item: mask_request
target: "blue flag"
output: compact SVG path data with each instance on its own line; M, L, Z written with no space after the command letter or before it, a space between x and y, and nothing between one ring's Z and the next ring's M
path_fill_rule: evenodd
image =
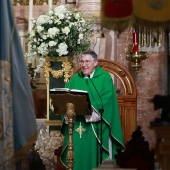
M0 86L0 167L11 162L17 158L21 158L31 147L36 140L37 130L35 113L33 99L30 85L27 70L23 52L20 40L15 22L13 13L12 4L12 0L2 0L0 3L0 24L1 22L0 31Z

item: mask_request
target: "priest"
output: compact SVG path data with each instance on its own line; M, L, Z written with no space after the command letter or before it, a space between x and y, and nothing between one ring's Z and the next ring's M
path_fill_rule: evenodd
M118 105L116 92L113 83L111 75L98 66L97 54L93 51L85 51L81 56L79 61L81 69L81 71L75 74L71 79L66 85L67 88L74 89L83 90L88 91L91 102L92 108L92 115L76 115L73 131L74 155L74 163L73 170L92 170L93 168L97 168L101 163L107 159L112 159L116 163L114 155L115 156L117 149L124 149L124 143L122 133L119 110ZM62 153L61 160L65 167L67 167L68 137L68 125L67 118L63 116L63 121L61 131L64 136L64 141ZM82 129L80 134L79 128Z

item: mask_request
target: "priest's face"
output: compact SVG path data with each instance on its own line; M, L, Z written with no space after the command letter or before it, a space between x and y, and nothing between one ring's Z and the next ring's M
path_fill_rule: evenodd
M87 76L94 72L96 66L97 66L98 61L93 59L91 55L87 54L88 55L84 55L80 57L80 63L81 69L84 75L85 76Z

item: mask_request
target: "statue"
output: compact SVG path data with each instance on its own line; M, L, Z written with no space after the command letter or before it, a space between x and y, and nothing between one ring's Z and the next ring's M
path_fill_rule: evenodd
M155 95L153 99L150 101L154 104L154 108L155 110L162 109L161 116L161 118L156 118L154 122L150 123L153 125L157 125L155 124L162 125L170 125L170 98L169 94L168 96Z

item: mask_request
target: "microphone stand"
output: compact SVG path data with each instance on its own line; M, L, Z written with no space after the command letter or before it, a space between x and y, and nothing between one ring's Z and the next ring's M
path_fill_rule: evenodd
M100 166L102 163L102 159L103 151L102 144L103 146L103 141L102 128L102 122L104 110L103 105L103 103L100 95L93 82L90 77L90 75L88 75L88 77L92 83L100 99L102 104L102 108L99 109L99 111L101 118L101 122L100 123L101 129L100 133L101 137L100 152Z

